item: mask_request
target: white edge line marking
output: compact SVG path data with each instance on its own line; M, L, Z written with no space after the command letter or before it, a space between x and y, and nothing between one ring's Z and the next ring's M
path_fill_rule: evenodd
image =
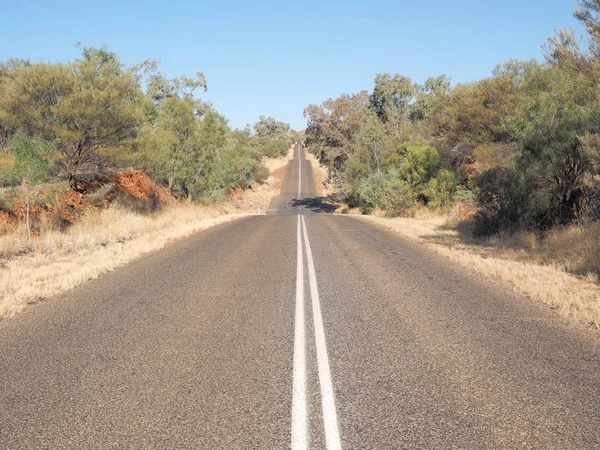
M312 307L318 367L319 378L321 391L323 416L327 450L341 450L341 443L337 420L334 397L324 331L317 285L315 269L304 216L301 216L303 226L304 242L307 256L310 290L312 301Z
M301 218L298 214L297 229L297 268L296 291L295 328L294 345L293 374L292 426L292 439L291 446L292 450L302 450L308 448L307 433L306 378L305 337L304 296L304 271L301 230Z

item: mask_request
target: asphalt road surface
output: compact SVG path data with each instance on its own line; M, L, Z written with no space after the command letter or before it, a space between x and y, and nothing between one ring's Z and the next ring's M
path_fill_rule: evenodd
M275 449L327 448L368 449L426 448L534 448L581 449L600 448L600 347L592 335L559 319L556 314L430 252L359 219L328 214L328 206L316 197L310 165L297 148L279 197L274 198L268 215L241 219L207 230L0 322L0 449L40 448Z

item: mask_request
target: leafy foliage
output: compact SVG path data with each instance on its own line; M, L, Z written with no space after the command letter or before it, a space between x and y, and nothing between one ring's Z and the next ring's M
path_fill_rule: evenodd
M475 218L475 233L479 235L489 235L501 232L512 232L529 224L527 218L531 212L532 200L529 195L530 191L522 174L512 167L499 167L482 172L477 180L476 201L481 206Z
M176 195L195 201L205 201L223 197L230 189L247 188L252 182L266 180L268 174L261 161L264 156L278 157L286 153L293 139L290 125L262 115L254 128L254 134L249 130L231 130L226 119L209 104L196 97L195 93L207 89L207 80L200 71L193 77L183 76L171 79L160 73L158 61L148 60L127 68L115 53L105 48L84 47L80 43L81 57L73 62L63 63L32 62L15 59L0 63L0 183L7 185L21 184L23 179L32 185L41 173L68 179L74 188L78 188L78 179L83 179L91 174L106 173L133 165L146 170L158 184L164 184Z
M52 160L49 158L53 150L50 144L39 139L31 137L22 132L18 132L10 141L9 150L13 158L13 162L8 168L7 173L8 177L14 180L18 183L25 183L31 186L46 182L50 176L50 170L52 166Z
M22 130L29 134L54 143L56 148L55 159L72 181L79 172L98 170L107 165L107 156L112 152L124 152L131 139L135 138L137 129L141 125L143 118L141 111L145 98L131 74L123 71L121 64L114 54L106 51L84 48L82 59L69 64L38 63L20 66L5 73L1 80L3 95L0 99L0 106L8 128L12 130Z
M289 124L282 122L278 121L272 117L259 116L259 119L254 126L254 130L256 134L259 138L267 138L272 140L283 139L288 135L291 129Z

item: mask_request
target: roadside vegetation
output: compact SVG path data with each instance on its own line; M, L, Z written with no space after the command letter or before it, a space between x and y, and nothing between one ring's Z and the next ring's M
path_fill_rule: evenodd
M393 216L404 214L417 204L442 210L459 201L476 207L472 233L482 236L526 230L545 232L555 227L593 222L600 218L599 150L600 146L600 52L600 1L585 1L576 14L587 31L586 39L580 43L571 32L561 31L544 45L545 62L512 60L496 66L491 77L452 87L448 76L431 77L421 85L400 74L378 74L371 90L327 100L320 105L309 105L304 112L308 121L307 142L311 149L330 170L330 181L338 188L342 200L352 207L359 207L366 211L380 209Z
M400 74L378 74L371 90L326 100L321 105L309 105L304 112L307 121L306 140L310 150L329 171L328 184L337 191L337 199L347 205L346 210L391 217L410 217L427 209L441 217L420 220L422 226L450 234L465 246L477 247L489 257L490 249L498 256L554 266L559 271L572 273L591 283L597 282L600 271L600 121L600 0L581 0L575 14L586 32L581 40L570 30L558 30L542 47L543 61L509 61L498 65L487 79L454 85L446 75L434 76L419 84ZM599 300L596 290L588 303L596 303L594 314L583 314L598 326ZM396 229L414 226L409 222L395 219ZM531 267L524 267L512 278L522 276ZM564 307L572 315L572 307ZM569 288L557 292L567 293Z
M25 305L69 288L144 253L203 228L245 214L265 211L276 183L270 171L283 165L295 135L288 124L263 116L251 127L240 130L229 128L226 119L200 97L207 86L206 78L199 72L192 78L185 76L170 80L160 73L158 63L152 59L130 67L125 66L116 54L105 48L81 47L81 57L74 61L51 63L16 59L0 62L0 318L15 313Z

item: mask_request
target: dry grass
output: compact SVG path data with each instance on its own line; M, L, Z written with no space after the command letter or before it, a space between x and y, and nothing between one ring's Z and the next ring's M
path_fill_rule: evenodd
M585 227L574 226L559 230L553 230L539 247L539 251L544 261L560 261L568 271L590 277L598 277L600 274L600 224L596 223Z
M444 256L503 282L507 282L531 298L549 305L563 316L578 319L596 328L600 328L600 287L597 283L598 279L594 274L579 276L569 273L569 268L563 262L564 258L557 254L558 249L571 255L570 264L589 269L596 266L589 265L589 261L597 262L600 257L598 239L599 234L595 234L595 242L589 243L589 232L569 230L557 233L554 238L550 237L547 245L554 249L538 249L539 244L532 234L524 233L515 236L497 237L486 242L462 239L456 227L449 226L448 218L434 215L424 216L418 214L411 218L396 218L392 219L370 216L362 216L367 220L383 226L427 247ZM586 242L590 248L584 249Z
M251 189L245 191L239 194L234 195L227 203L228 210L234 212L238 211L256 214L264 214L267 212L273 196L278 194L279 190L278 184L281 182L277 178L270 176L265 183L253 185Z
M317 191L317 195L323 196L327 196L334 193L333 187L327 184L328 174L327 168L321 165L315 156L315 155L307 151L305 153L305 158L310 162L312 167L314 184Z
M262 163L271 173L287 165L289 161L293 159L293 155L295 143L289 147L286 157L274 158L263 157Z
M281 172L293 157L293 146L291 146L286 157L276 158L263 158L262 164L266 166L271 174L265 182L261 184L255 183L252 188L243 192L239 195L234 195L230 200L227 205L230 209L259 214L264 214L268 211L272 198L280 193L280 187L283 179L273 176Z

